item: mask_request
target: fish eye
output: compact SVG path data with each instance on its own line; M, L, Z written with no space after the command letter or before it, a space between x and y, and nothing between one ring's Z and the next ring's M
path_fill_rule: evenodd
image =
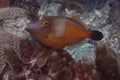
M48 21L44 21L43 23L43 27L44 25L45 27L49 26L49 22Z

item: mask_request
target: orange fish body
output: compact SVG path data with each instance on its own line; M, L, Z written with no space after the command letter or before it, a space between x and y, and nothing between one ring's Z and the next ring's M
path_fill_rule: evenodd
M29 24L27 28L26 29L33 37L41 43L47 46L55 48L60 49L64 48L65 46L79 41L82 39L86 38L90 38L92 34L92 32L87 30L85 30L84 26L76 21L72 19L63 17L53 16L49 16L47 17L46 17L39 21L33 24ZM95 34L94 36L96 36Z

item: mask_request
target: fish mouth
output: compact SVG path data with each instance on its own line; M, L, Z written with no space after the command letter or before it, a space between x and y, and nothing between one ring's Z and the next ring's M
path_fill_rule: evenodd
M31 35L35 35L35 34L39 33L39 28L40 28L38 24L34 22L29 22L31 23L28 23L25 29L25 30L31 34Z
M28 23L26 27L25 26L25 30L29 32L30 31L32 30L32 25L33 27L32 23Z

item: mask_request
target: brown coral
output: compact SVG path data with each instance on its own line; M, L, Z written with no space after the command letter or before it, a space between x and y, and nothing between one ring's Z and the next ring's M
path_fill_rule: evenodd
M69 53L63 50L59 50L51 49L46 47L46 49L44 46L44 48L38 55L36 64L32 67L30 77L29 75L30 79L36 79L40 80L38 79L43 80L41 79L47 80L48 78L52 80L77 80L75 79L82 80L91 80L92 78L85 72L81 69L81 66L79 62L74 61L74 60Z
M36 58L37 59L35 65L34 64L31 68L31 65L26 65L27 69L31 70L30 71L30 73L28 75L28 79L35 79L40 80L38 79L42 80L40 79L46 80L51 78L53 80L77 80L75 79L82 80L91 80L91 78L87 73L83 71L79 62L74 61L74 60L69 53L63 50L57 50L49 48L44 46L41 50ZM16 79L20 78L20 80L23 80L21 79L26 78L22 76L25 75L25 71L23 70L23 66L24 67L22 63L24 62L20 60L16 53L9 45L5 45L5 59L9 64L11 71L4 74L4 75L9 75L11 77L10 73L14 74L12 76L14 75L14 77L18 77ZM30 61L29 60L31 57L32 56L27 56L26 60ZM23 53L26 52L26 50L24 51L23 49L22 53L23 52L22 54L27 55L26 53ZM26 41L28 39L24 38L21 40L23 40L22 42ZM29 47L27 47L25 48L29 50ZM27 43L24 45L29 46ZM24 56L23 56L24 58L26 57ZM8 78L11 79L12 79L12 78ZM22 44L21 46L23 46Z
M37 47L38 44L34 44L36 43L34 41L30 41L28 36L23 36L22 38L21 36L20 42L20 46L19 44L20 48L20 57L21 55L20 59L22 60L22 63L27 64L28 64L35 60L36 56L37 58L38 50L42 49L41 48L41 46L39 46Z
M51 57L51 63L50 61L51 65L52 66L48 66L50 67L49 72L48 70L50 77L51 75L52 80L73 80L77 79L86 80L91 80L90 76L88 76L88 74L83 71L79 65L79 63L76 64L76 63L72 57L71 58L70 54L63 50L54 50L56 51L52 52L50 59Z
M5 46L4 52L5 50L5 59L7 63L8 63L11 70L13 76L14 75L16 77L20 77L24 74L22 73L23 71L22 64L17 55L15 51L14 53L14 51L7 43Z
M119 80L120 78L119 72L118 71L117 62L115 58L114 59L113 54L117 54L110 49L106 47L104 46L106 45L100 45L97 47L96 54L96 65L98 70L102 73L106 80Z

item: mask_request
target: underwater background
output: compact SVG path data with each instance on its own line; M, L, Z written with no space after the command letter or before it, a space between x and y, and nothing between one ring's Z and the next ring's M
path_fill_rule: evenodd
M0 80L120 80L120 0L0 0ZM61 16L65 17L72 18L83 24L85 29L88 30L98 30L103 33L103 39L99 41L96 41L86 38L74 44L68 45L63 49L54 49L51 47L49 47L40 43L31 35L25 30L26 26L30 23L34 23L38 21L43 19L46 16Z

